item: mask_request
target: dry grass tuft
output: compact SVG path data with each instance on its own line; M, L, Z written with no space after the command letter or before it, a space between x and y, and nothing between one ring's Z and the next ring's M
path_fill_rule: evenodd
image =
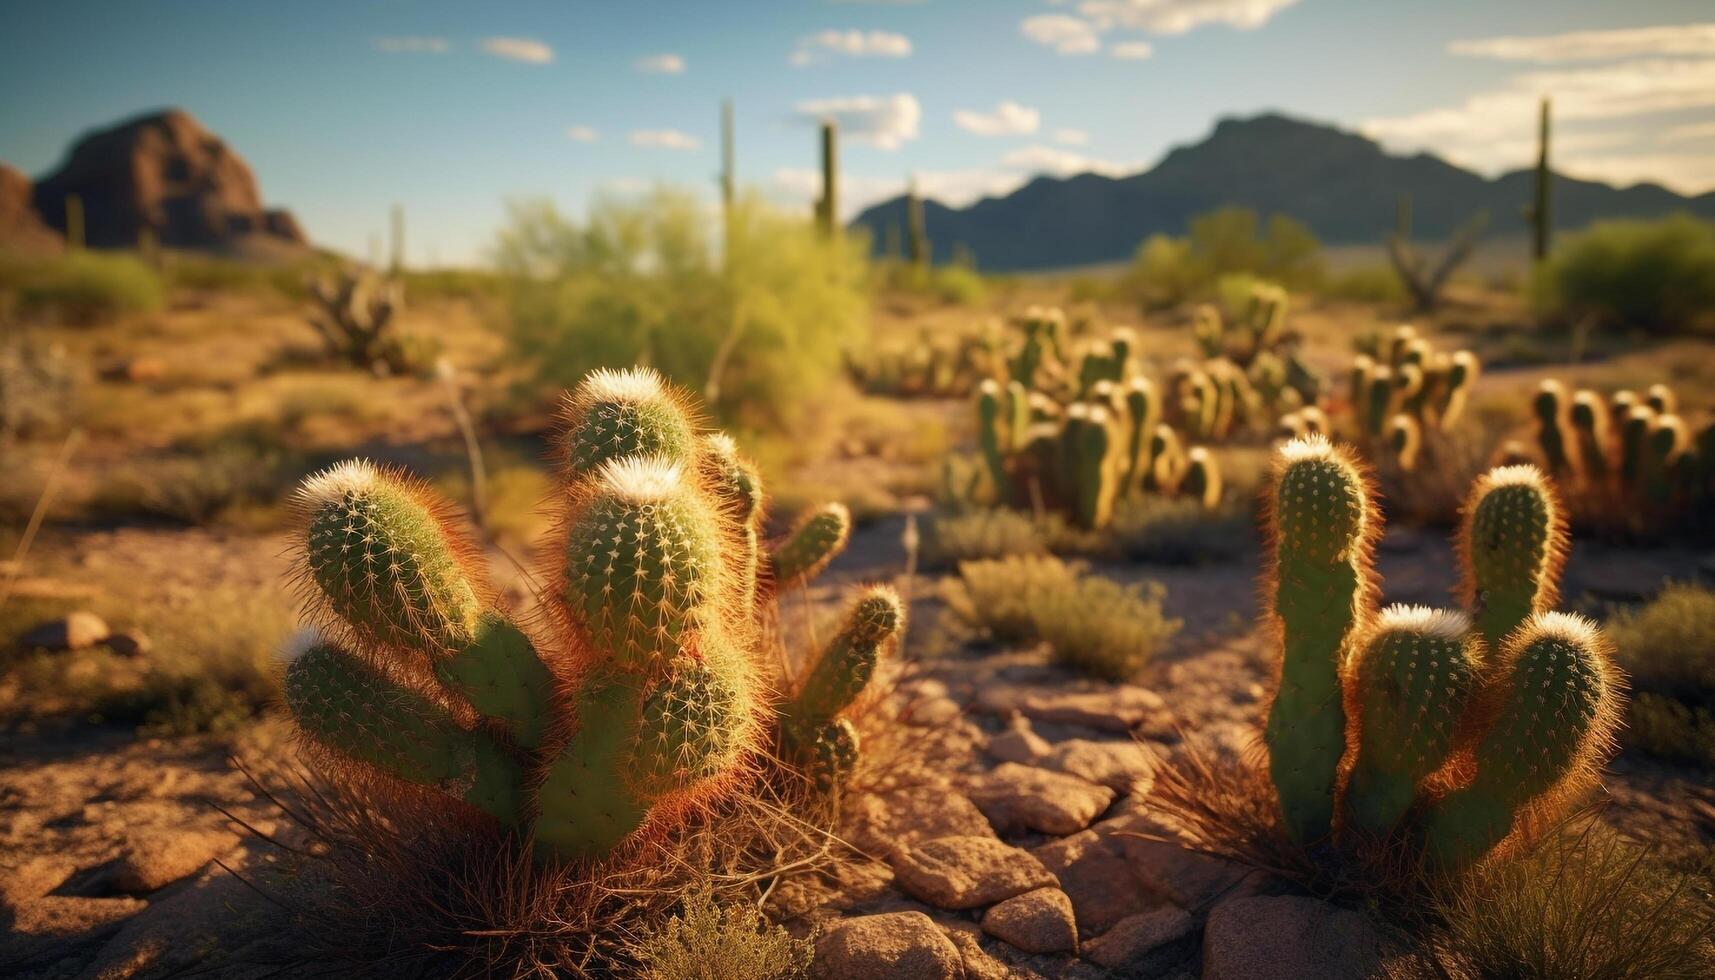
M1614 615L1607 627L1617 650L1617 661L1628 673L1634 690L1625 740L1654 755L1715 767L1715 591L1694 584L1669 585L1656 599L1638 610Z
M648 933L637 952L637 959L644 964L644 976L654 980L795 980L807 974L814 950L812 941L795 939L783 928L769 923L754 906L737 904L717 905L710 892L698 892L685 898L682 911L660 929Z

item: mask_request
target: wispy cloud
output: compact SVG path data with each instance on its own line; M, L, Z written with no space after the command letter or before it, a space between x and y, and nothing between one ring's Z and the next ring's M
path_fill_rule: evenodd
M629 141L633 146L686 151L700 149L701 143L699 139L681 131L669 129L635 130L628 134Z
M1715 23L1667 25L1625 29L1583 31L1541 36L1509 36L1453 41L1447 51L1456 55L1543 63L1640 57L1715 56Z
M905 35L884 31L838 30L828 29L800 39L787 60L795 67L805 67L826 62L836 57L867 57L902 58L910 56L913 50L912 42Z
M842 134L854 140L889 150L898 149L904 142L918 138L922 112L918 100L908 92L888 96L867 95L799 101L794 108L799 118L810 121L832 118L838 125Z
M1054 131L1053 136L1054 141L1063 145L1074 146L1083 146L1089 143L1090 137L1087 131L1074 128L1062 128Z
M1063 55L1086 55L1095 53L1100 50L1101 43L1098 31L1092 23L1077 17L1061 14L1041 14L1025 18L1020 24L1020 31L1023 36L1036 43L1053 48L1056 53Z
M1157 35L1179 35L1207 24L1221 24L1244 30L1260 27L1282 10L1295 5L1299 0L1083 0L1076 9L1103 31L1116 27L1136 30Z
M1112 176L1131 172L1140 169L1140 165L1097 159L1075 152L1043 145L1032 145L1009 152L1002 157L1001 164L1006 167L1031 173L1044 173L1060 176L1089 172Z
M686 62L682 56L672 53L662 53L639 58L633 63L635 69L641 72L651 74L682 74L686 68Z
M601 138L598 129L585 125L575 125L567 128L565 134L567 138L577 142L590 143L596 142Z
M1670 144L1708 140L1715 140L1715 119L1711 121L1678 125L1670 128L1661 135L1660 142Z
M1115 42L1109 49L1109 53L1113 58L1125 60L1144 60L1152 57L1154 50L1153 45L1146 41Z
M535 39L511 37L491 37L484 39L481 43L482 50L495 57L533 64L548 64L554 60L554 51L548 44Z
M380 51L391 53L443 54L451 50L451 44L447 39L439 37L415 36L396 36L374 38L374 46Z
M977 135L994 137L999 136L1026 135L1036 132L1040 124L1040 114L1039 110L1008 101L1002 101L992 111L958 110L953 113L954 122L960 128Z

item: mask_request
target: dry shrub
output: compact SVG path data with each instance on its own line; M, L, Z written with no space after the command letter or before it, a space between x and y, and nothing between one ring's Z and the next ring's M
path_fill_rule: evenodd
M1001 643L1043 642L1051 648L1055 661L1095 676L1116 681L1131 678L1183 624L1163 616L1161 605L1164 590L1157 582L1145 587L1123 585L1046 556L1023 556L991 561L966 562L960 565L960 578L948 584L947 603L964 622L983 629Z
M1673 584L1640 610L1617 613L1607 625L1616 647L1617 660L1630 677L1634 691L1627 741L1653 754L1706 765L1715 765L1715 591L1692 584Z
M1251 551L1256 545L1255 521L1247 504L1226 504L1211 512L1198 501L1186 498L1170 498L1149 495L1117 507L1106 545L1127 560L1175 565L1199 565L1232 561Z
M783 928L769 923L754 906L737 904L717 905L709 892L699 892L685 898L682 913L669 920L665 927L647 934L636 954L645 967L644 975L652 980L794 980L807 974L813 954L812 941L795 939Z
M1038 522L1023 512L997 508L938 514L926 523L924 539L924 561L926 566L934 568L954 567L964 562L1008 557L1046 554L1049 549L1047 538Z

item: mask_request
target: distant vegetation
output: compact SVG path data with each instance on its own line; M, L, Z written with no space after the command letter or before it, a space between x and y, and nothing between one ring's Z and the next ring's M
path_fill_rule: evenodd
M1571 324L1589 317L1604 325L1641 329L1658 335L1684 331L1715 332L1715 225L1683 214L1656 221L1615 220L1596 223L1588 232L1565 240L1543 270L1536 287L1538 307L1549 317Z
M732 237L723 254L719 225L692 194L662 188L638 203L599 199L584 223L573 222L546 203L516 205L494 253L498 266L513 277L505 295L516 349L529 360L544 391L569 386L591 369L646 364L694 390L714 395L710 409L724 420L779 426L789 421L791 407L820 394L839 370L842 345L862 329L868 310L866 257L862 248L843 239L825 239L809 224L777 212L751 197L738 201L729 224Z
M1255 211L1242 208L1224 208L1192 219L1187 237L1153 235L1142 243L1119 285L1123 295L1148 309L1166 308L1213 295L1221 278L1235 274L1249 274L1274 281L1290 288L1304 288L1320 283L1326 275L1319 241L1306 225L1286 215L1275 214L1263 222Z
M124 314L153 312L163 306L166 291L160 275L138 258L129 254L88 252L79 250L56 256L24 256L0 253L0 309L11 304L25 318L53 317L68 323L84 325L105 321Z

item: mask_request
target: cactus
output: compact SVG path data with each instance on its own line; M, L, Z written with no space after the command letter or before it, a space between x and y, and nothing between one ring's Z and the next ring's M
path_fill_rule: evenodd
M1532 227L1532 252L1534 260L1540 263L1547 259L1551 246L1553 220L1551 203L1553 175L1550 166L1551 103L1549 98L1542 97L1539 108L1538 158L1535 169L1533 203L1525 208L1526 217Z
M930 241L927 233L922 201L917 191L916 181L914 177L908 182L907 199L907 259L913 267L926 272L932 263L932 257Z
M818 786L835 789L856 758L855 728L837 716L861 692L903 612L885 589L867 594L782 716L764 710L762 658L753 648L765 619L758 590L762 488L756 473L724 434L699 434L681 396L648 371L592 373L565 402L561 463L566 504L546 638L527 637L492 599L467 541L448 512L420 483L363 462L344 463L306 480L297 497L304 532L298 571L310 612L328 631L301 644L286 672L285 701L305 742L336 771L436 788L533 839L538 860L601 859L648 826L667 831L691 808L728 790L754 765L771 725ZM801 583L821 569L844 542L850 518L839 505L813 512L770 558L780 580Z
M838 138L837 123L830 118L820 123L820 148L822 192L815 205L815 213L818 227L825 236L833 238L839 226L838 195Z
M1532 403L1537 422L1537 438L1551 475L1571 482L1579 478L1581 469L1577 452L1577 441L1571 430L1569 410L1564 388L1558 381L1547 379L1542 382Z
M312 280L307 291L318 308L307 319L322 339L330 355L360 368L382 372L400 372L413 367L407 347L391 328L395 313L404 306L403 282L394 278L378 285L370 276L349 271L341 274L337 282L323 278Z
M1610 747L1622 701L1607 642L1592 623L1551 610L1565 531L1558 503L1542 474L1530 466L1495 469L1476 481L1456 543L1466 565L1462 589L1469 613L1396 606L1372 614L1369 603L1378 585L1368 570L1369 543L1380 531L1371 518L1368 485L1354 463L1324 440L1308 436L1278 451L1269 522L1277 553L1269 594L1281 628L1282 670L1264 738L1287 835L1302 844L1320 840L1339 826L1342 842L1369 846L1400 840L1417 845L1429 870L1455 875L1557 814L1591 778ZM1337 766L1351 772L1336 800Z
M1179 492L1199 502L1205 510L1216 510L1224 494L1219 467L1214 457L1203 447L1195 447L1187 454L1184 474L1179 483Z
M1275 553L1272 579L1263 590L1271 602L1283 656L1279 684L1267 718L1264 737L1287 834L1303 844L1327 837L1331 831L1338 766L1346 744L1339 672L1353 634L1368 617L1375 590L1371 560L1377 529L1366 478L1349 455L1320 436L1291 441L1276 454L1273 492L1269 498L1268 525Z

